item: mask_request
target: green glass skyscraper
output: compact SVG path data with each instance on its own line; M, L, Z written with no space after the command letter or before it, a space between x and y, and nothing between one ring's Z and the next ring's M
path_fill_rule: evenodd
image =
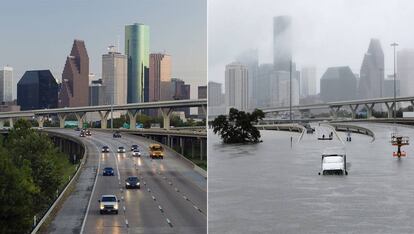
M128 71L127 94L127 102L132 103L149 102L149 93L148 95L149 87L149 26L142 24L136 23L134 24L125 26L125 54L128 60Z

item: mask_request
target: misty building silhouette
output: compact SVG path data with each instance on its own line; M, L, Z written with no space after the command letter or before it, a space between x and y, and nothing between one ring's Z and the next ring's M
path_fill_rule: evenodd
M323 102L329 102L338 101L353 100L358 98L356 96L357 92L357 81L355 76L351 70L348 66L343 66L341 67L329 67L325 72L321 78L320 83L320 96Z
M367 53L364 56L360 71L360 76L358 88L358 97L361 99L366 99L383 97L384 85L384 56L379 39L371 39Z
M273 59L274 69L277 71L290 71L290 62L292 58L292 32L291 23L292 21L290 16L278 16L273 18Z

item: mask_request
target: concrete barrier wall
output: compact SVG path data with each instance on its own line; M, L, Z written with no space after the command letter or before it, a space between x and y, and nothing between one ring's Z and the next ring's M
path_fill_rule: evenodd
M353 133L361 134L371 136L373 142L375 139L375 135L370 129L363 127L355 125L350 124L336 123L329 123L328 125L332 126L336 131L348 132L349 131Z

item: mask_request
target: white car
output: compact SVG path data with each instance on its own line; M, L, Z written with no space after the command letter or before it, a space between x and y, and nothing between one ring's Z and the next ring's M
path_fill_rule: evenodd
M109 213L113 213L118 214L118 205L120 201L119 201L115 195L102 195L101 199L97 201L99 202L100 214Z
M344 150L342 149L333 148L329 149L326 149L322 155L321 162L321 172L317 173L320 175L321 173L322 175L333 174L347 175L348 174L346 166L346 155Z
M141 152L137 149L136 149L132 152L132 156L136 156L139 157L141 156Z

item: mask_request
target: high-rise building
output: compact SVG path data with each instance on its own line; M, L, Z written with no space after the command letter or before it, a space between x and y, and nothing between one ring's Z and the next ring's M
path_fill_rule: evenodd
M20 105L21 110L30 110L50 108L56 108L58 105L58 85L55 79L52 74L49 70L35 70L31 71L26 71L23 76L19 81L17 85L17 104Z
M172 77L170 85L171 83L170 93L174 94L172 96L172 98L175 100L183 100L190 99L190 85L185 83L183 80L177 78L173 78ZM188 117L190 114L190 108L184 107L186 108L177 108L176 111L180 111L184 112L186 117Z
M358 88L358 97L361 99L365 99L378 98L383 96L384 82L384 56L379 39L371 39L367 53L364 56L360 71L360 76Z
M171 81L171 56L166 54L160 53L150 54L150 59L149 82L149 101L151 102L163 100L171 100L172 96L170 92L169 93Z
M89 103L89 59L85 45L84 41L80 40L74 40L70 56L68 56L66 62L62 75L62 83L59 95L59 107L70 107L87 106Z
M105 94L104 103L107 104L115 104L113 105L126 104L127 102L127 61L126 56L114 50L114 47L110 46L107 54L102 55L102 85L105 86Z
M236 61L240 63L245 65L248 69L249 84L248 85L249 89L248 91L249 95L249 99L248 104L249 108L253 108L257 107L257 97L260 92L261 92L258 88L258 81L257 83L258 75L259 63L258 54L258 50L256 49L251 49L253 50L248 50L242 53L238 56L236 57Z
M357 82L354 74L348 66L341 67L329 67L323 75L320 82L320 96L322 101L327 102L341 101L352 100L356 99L357 89Z
M236 62L226 65L225 72L225 102L228 109L233 107L239 110L248 110L248 96L249 98L248 91L248 69L245 65Z
M305 97L309 96L316 95L316 68L314 67L303 67L301 70L301 83L300 81L301 87L301 97Z
M9 102L13 100L13 68L9 66L5 66L1 71L0 69L0 102Z
M403 49L397 52L397 75L396 79L400 81L400 92L401 96L414 96L414 89L411 87L414 87L414 49Z
M106 88L103 84L102 78L97 80L92 80L90 85L89 88L89 105L92 106L104 105L107 104L105 100L106 96Z
M291 16L278 16L273 18L273 61L274 67L276 71L290 71L290 64L292 57L292 37Z
M207 86L198 86L198 99L206 99L207 97ZM199 107L198 110L198 115L200 118L204 117L206 113L203 112L202 107Z
M222 84L217 82L209 81L208 84L208 115L210 116L214 116L222 114L225 114L224 95L222 91Z
M257 93L256 97L257 103L257 107L260 108L272 106L276 106L278 103L278 80L275 73L273 64L260 64L258 71L258 75L256 85Z
M393 74L386 77L388 78L384 80L384 84L383 97L394 97L394 76ZM400 80L396 80L395 83L395 91L397 97L400 96Z
M127 57L128 63L127 102L132 103L148 102L149 98L149 49L150 37L149 26L142 24L137 23L125 26L125 54Z

